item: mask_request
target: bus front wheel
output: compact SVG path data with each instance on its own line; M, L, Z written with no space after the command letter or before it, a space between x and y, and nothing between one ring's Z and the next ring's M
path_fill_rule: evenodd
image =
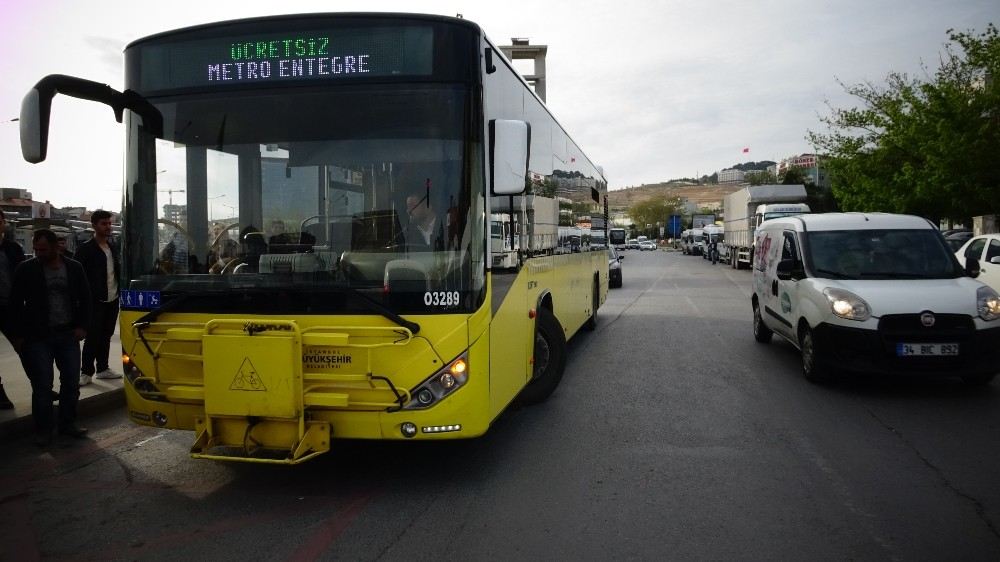
M522 404L535 404L543 402L554 392L562 377L566 362L566 340L561 326L551 311L540 307L537 312L535 340L533 360L533 375L531 380L520 393L519 400Z

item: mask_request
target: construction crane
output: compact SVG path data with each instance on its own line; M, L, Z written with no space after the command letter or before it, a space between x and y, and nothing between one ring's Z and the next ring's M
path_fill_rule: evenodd
M158 190L158 192L164 192L168 193L169 203L171 205L173 205L172 200L172 194L176 192L179 193L183 193L186 191L183 189L166 189L164 190Z

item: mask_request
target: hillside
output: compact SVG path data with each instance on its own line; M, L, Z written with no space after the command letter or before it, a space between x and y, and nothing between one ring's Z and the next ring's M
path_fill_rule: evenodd
M699 205L714 206L721 203L724 197L742 187L740 184L719 184L697 185L671 183L650 184L609 191L608 196L609 208L624 210L636 203L656 197L663 198L679 197Z

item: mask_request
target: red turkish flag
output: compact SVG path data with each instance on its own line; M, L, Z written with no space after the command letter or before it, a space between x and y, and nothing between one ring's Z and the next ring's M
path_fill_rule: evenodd
M742 150L743 153L749 153L750 150L749 147L744 147Z

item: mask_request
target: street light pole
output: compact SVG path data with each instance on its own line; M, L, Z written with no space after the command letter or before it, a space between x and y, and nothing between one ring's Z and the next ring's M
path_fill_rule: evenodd
M210 203L210 213L209 220L214 222L214 200L221 198L226 196L226 194L222 194L207 198Z

